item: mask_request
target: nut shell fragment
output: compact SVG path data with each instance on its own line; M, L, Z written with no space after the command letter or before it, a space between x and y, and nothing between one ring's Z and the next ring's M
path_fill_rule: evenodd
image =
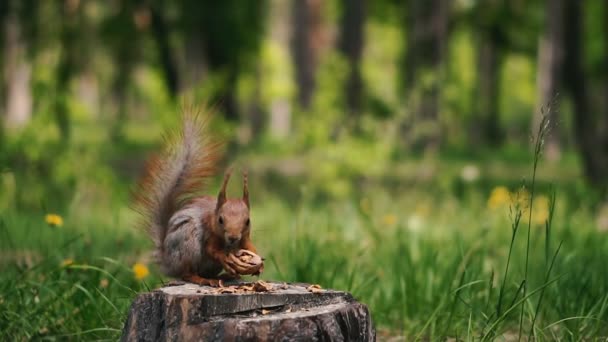
M307 288L308 291L314 293L319 293L324 291L320 285L314 284L315 285L311 285L308 287Z

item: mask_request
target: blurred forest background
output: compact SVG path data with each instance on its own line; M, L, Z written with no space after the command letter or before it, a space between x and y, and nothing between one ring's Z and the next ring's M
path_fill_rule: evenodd
M460 259L467 246L475 245L480 232L498 225L508 226L508 209L496 220L486 212L504 204L533 178L543 204L538 208L532 204L531 225L544 225L557 203L558 229L573 244L563 247L575 255L562 265L572 277L553 294L563 296L563 306L545 314L547 320L587 314L590 324L581 329L582 320L565 320L556 336L592 336L606 317L608 279L603 274L581 275L581 265L600 268L607 251L608 205L608 2L596 0L266 0L251 1L159 0L0 0L0 226L4 239L0 268L15 264L23 272L53 255L54 265L95 264L94 257L112 257L129 266L137 261L147 265L145 238L134 232L129 193L149 154L160 146L162 132L177 122L182 101L213 105L217 113L213 128L229 142L226 162L250 169L255 238L275 262L267 267L268 277L315 282L351 290L369 303L380 325L408 336L411 332L442 333L432 320L448 324L444 331L451 335L459 324L431 310L460 310L450 297L460 281L494 277L504 264L510 229L497 234L468 274L447 276L456 267L445 260ZM96 333L117 336L131 294L108 295L110 305L93 293L73 300L75 307L90 300L114 315ZM0 325L9 334L34 323L34 336L96 327L92 312L61 328L42 317ZM405 263L421 272L412 285L427 292L405 296L406 282L398 270L389 276L377 268L393 255L413 254ZM544 140L541 162L536 170L533 138L545 114L549 119L549 133ZM442 249L441 237L443 228L462 236L459 247ZM104 291L114 280L103 273L90 283ZM440 265L434 255L420 254L423 246L449 254ZM394 277L379 289L371 288L366 279ZM327 269L338 258L346 268L343 277ZM56 227L65 225L63 236L43 225L45 214L57 215L45 223ZM584 288L590 306L571 306ZM523 285L510 287L516 302L528 274L527 253ZM276 244L297 242L299 255ZM384 246L383 259L365 254ZM488 298L495 299L497 281L490 284ZM5 278L4 289L20 287ZM429 240L414 237L426 230ZM501 314L502 289L496 317ZM467 327L465 306L461 325ZM315 227L308 236L302 227ZM550 190L557 189L556 203ZM572 239L574 228L581 234Z
M0 5L2 62L2 163L11 175L3 174L3 183L31 184L27 191L16 191L15 205L34 206L50 194L31 187L40 180L55 183L52 194L67 198L74 194L76 172L92 171L83 166L73 170L66 164L92 162L93 172L126 173L132 165L97 163L104 158L120 155L118 149L157 140L157 131L149 128L172 121L182 95L216 105L227 128L237 129L229 138L235 148L257 149L265 154L309 156L322 174L325 160L335 161L331 185L339 195L346 191L342 174L384 176L391 161L432 153L462 154L474 160L479 153L526 148L543 108L550 105L551 132L545 145L548 158L554 161L570 152L588 183L605 194L608 168L608 70L605 61L608 54L608 7L600 1L476 1L472 0L396 1L284 1L226 2L141 0L127 1L34 1L6 0ZM114 161L131 162L131 156Z

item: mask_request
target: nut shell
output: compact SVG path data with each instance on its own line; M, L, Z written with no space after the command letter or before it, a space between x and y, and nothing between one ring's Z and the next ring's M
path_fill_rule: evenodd
M261 273L263 266L263 262L262 258L258 255L248 250L241 249L234 253L230 253L229 257L233 265L233 267L238 274L243 275L255 275Z

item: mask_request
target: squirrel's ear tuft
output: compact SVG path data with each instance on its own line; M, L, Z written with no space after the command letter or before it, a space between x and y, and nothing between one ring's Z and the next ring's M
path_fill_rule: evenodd
M248 208L250 207L249 200L248 181L248 174L246 170L244 170L243 173L243 200Z
M216 210L219 210L226 201L226 191L227 185L231 175L232 171L233 170L229 169L225 172L224 178L218 197L217 201Z

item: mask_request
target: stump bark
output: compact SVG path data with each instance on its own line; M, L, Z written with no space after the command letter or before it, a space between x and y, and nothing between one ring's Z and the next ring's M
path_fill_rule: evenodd
M123 330L122 341L375 341L375 333L367 306L356 301L349 293L312 287L308 284L263 283L259 286L249 283L243 283L223 289L186 283L181 285L164 287L138 296L132 304L127 321Z

